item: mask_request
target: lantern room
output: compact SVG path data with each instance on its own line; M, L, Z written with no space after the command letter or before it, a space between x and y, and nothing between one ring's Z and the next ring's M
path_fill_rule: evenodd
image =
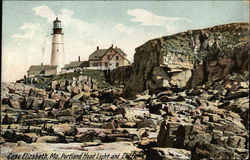
M61 22L58 18L58 17L55 18L57 19L53 21L53 34L62 34Z
M59 18L57 16L55 21L54 19L53 26L53 28L61 28L61 21L57 19Z

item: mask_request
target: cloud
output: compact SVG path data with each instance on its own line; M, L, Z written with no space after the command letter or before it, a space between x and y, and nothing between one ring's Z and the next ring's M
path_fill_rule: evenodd
M118 22L115 26L114 24L114 29L115 29L120 32L123 33L127 34L128 35L132 36L134 32L133 33L133 29L123 24L119 23Z
M35 34L36 32L40 30L40 24L38 23L24 23L19 29L25 32L22 34L16 34L12 35L12 38L16 39L14 40L23 39L32 38Z
M74 12L70 10L62 8L61 10L62 14L61 15L65 18L71 18L69 17L73 16Z
M142 9L132 9L134 10L129 10L128 9L127 14L132 16L134 17L130 20L133 22L139 22L142 24L140 25L149 26L158 26L166 28L166 31L171 34L177 32L177 27L175 24L175 22L180 21L191 22L191 20L186 18L172 17L168 17L160 16L146 10Z
M52 22L54 20L55 16L54 11L47 6L43 5L43 6L36 7L32 9L38 17L39 16L46 18L49 22Z

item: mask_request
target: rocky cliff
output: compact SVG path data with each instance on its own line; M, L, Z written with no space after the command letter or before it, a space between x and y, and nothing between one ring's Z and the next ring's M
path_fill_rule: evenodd
M109 73L107 77L110 79L108 80L112 85L123 84L127 81L129 81L129 78L133 71L133 69L131 65L127 66L125 66L119 67L113 70Z
M245 23L232 23L199 30L193 30L151 40L136 49L136 52L134 56L134 61L132 74L126 84L127 91L136 92L140 92L148 89L151 91L156 91L163 88L177 88L182 89L187 88L191 88L209 81L212 82L223 79L227 75L236 72L242 74L246 71L248 71L248 30L249 24Z

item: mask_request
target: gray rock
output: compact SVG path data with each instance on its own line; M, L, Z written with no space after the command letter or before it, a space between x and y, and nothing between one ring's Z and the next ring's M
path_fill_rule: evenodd
M136 126L139 128L143 128L148 127L153 128L151 127L156 127L156 123L155 120L151 119L146 119L136 122Z
M158 135L157 138L157 142L159 147L174 147L174 146L176 139L176 135L174 133L180 125L181 124L175 123L168 123L165 121L164 120L161 124L160 130Z
M61 142L59 137L55 136L41 136L43 137L39 137L36 141L38 143L60 143Z
M172 159L177 160L190 160L191 158L191 152L187 150L174 148L162 148L154 147L156 148L149 149L146 154L146 160L168 160Z
M200 159L204 159L214 157L212 158L219 159L240 159L240 155L236 153L229 149L225 149L224 147L219 147L213 144L207 143L198 142L195 146L193 150L191 152L191 159L197 160Z
M229 137L227 144L228 142L228 146L235 148L245 148L245 144L244 144L246 140L245 139L245 138L238 136L233 136Z
M75 124L70 124L64 123L66 124L59 124L53 125L53 130L55 134L58 134L64 136L62 135L69 136L73 136L77 134L77 130L75 126L73 125Z

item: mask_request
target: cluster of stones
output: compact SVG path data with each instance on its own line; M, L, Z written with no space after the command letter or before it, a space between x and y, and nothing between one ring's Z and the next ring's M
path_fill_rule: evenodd
M81 76L77 77L72 77L71 79L67 79L53 80L51 83L51 88L55 90L59 90L68 92L72 92L73 89L77 90L79 91L73 91L74 92L78 92L82 90L89 92L90 90L97 89L98 84L95 79L93 79L88 76L79 75Z
M225 80L216 82L212 84L208 83L190 90L179 91L173 90L165 90L151 95L148 90L136 95L134 98L126 99L122 97L122 89L112 87L100 90L94 90L87 91L74 89L70 92L55 90L51 92L19 84L10 83L2 85L2 126L1 139L2 143L12 142L17 143L23 142L28 143L91 143L92 146L115 142L115 143L128 142L140 149L136 151L137 159L156 159L153 157L184 159L196 159L212 157L221 159L236 158L240 159L248 157L248 143L249 139L248 132L248 115L249 107L248 88L249 82L241 75L236 74L234 75L228 75Z
M156 115L151 117L148 110L145 107L145 102L141 102L139 99L135 101L131 100L127 100L119 96L122 92L122 89L112 87L101 90L87 88L86 91L83 87L76 86L71 89L71 92L53 89L47 91L18 83L2 83L2 123L1 142L5 146L15 143L19 148L19 144L25 144L29 147L29 144L52 143L65 143L69 144L74 143L90 143L90 147L107 143L118 142L127 142L131 144L139 141L142 134L147 131L151 133L156 139L157 128L157 124L162 118Z

